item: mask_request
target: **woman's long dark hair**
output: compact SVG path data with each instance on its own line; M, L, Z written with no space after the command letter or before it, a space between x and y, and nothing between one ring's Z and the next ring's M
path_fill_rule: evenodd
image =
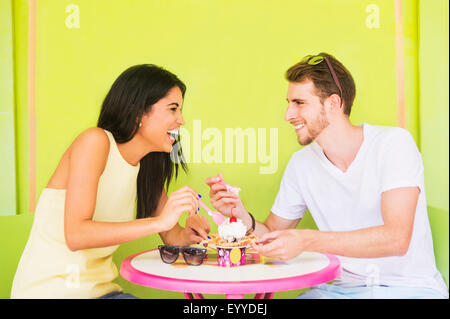
M142 116L151 110L154 104L167 95L168 91L176 86L180 88L183 98L187 87L177 76L162 68L151 64L143 64L130 67L121 74L113 84L103 102L97 126L112 133L116 142L120 144L131 140L137 132ZM137 211L136 218L143 218L151 216L156 209L164 187L165 186L167 191L174 172L176 178L178 174L178 166L180 162L182 167L187 172L187 166L184 160L178 139L171 153L161 152L150 152L140 160L140 168L137 179Z

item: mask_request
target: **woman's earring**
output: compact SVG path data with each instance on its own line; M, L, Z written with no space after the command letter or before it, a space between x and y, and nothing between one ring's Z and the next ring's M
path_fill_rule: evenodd
M142 127L142 121L139 125L139 127Z

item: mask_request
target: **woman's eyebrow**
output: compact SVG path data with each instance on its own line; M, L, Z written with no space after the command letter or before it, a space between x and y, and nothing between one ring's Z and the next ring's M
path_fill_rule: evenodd
M170 102L167 106L175 105L175 106L179 107L179 104L175 102L171 103Z

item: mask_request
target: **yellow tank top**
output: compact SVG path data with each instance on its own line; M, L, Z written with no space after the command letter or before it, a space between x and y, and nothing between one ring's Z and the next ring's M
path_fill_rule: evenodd
M46 188L41 193L36 209L34 220L30 235L19 263L14 279L10 298L96 298L113 291L122 291L121 287L112 282L118 275L118 270L112 260L112 255L119 245L71 252L67 247L64 234L64 210L66 190ZM134 167L124 160L111 133L105 130L110 142L110 150L104 171L100 178L97 191L96 204L93 220L107 222L120 222L129 221L134 218L136 195L136 182L140 164Z

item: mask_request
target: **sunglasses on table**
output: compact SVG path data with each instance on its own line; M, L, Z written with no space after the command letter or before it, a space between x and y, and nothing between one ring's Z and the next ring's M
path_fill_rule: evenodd
M320 55L307 55L299 62L301 63L305 62L309 64L310 65L316 65L322 62L323 61L325 61L331 74L335 84L337 87L340 93L341 103L342 105L342 95L343 97L342 88L340 82L332 65L328 59L327 58Z
M174 263L178 258L180 253L182 254L185 261L188 265L192 265L197 266L202 264L204 259L206 255L207 250L206 248L184 247L177 246L171 245L159 245L158 247L162 261L165 263L170 264Z

